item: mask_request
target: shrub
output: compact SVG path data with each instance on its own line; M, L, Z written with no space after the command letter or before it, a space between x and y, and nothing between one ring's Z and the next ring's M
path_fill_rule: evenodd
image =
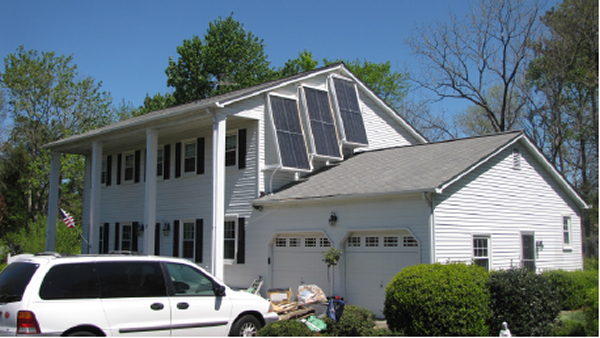
M598 271L575 271L553 270L552 271L548 271L543 274L550 281L552 285L557 291L561 310L572 310L581 309L584 305L585 300L588 292L598 285Z
M419 265L405 268L395 276L387 287L384 305L384 313L388 326L392 331L401 332L409 336L463 335L478 336L486 335L490 332L488 327L490 294L486 286L489 276L485 269L475 265L467 265L463 263L453 263L445 265L437 264Z
M260 329L257 333L258 336L313 336L316 334L311 330L303 323L296 320L284 320L282 321L274 322L267 325Z
M585 316L586 326L585 324L587 336L598 336L599 330L599 315L598 286L588 292L588 295L586 299L584 312Z
M560 309L557 295L549 280L542 275L538 275L525 269L511 269L509 270L491 272L490 277L491 307L490 334L496 336L501 328L501 323L506 321L512 334L519 336L546 336L551 334L554 321L558 315Z
M563 321L559 321L554 327L552 333L553 336L577 336L581 337L586 335L584 325L580 322L572 320L565 320Z
M356 305L345 305L342 315L338 321L336 322L327 317L324 319L327 325L327 332L332 335L339 336L370 336L374 334L375 319L375 315L367 309Z

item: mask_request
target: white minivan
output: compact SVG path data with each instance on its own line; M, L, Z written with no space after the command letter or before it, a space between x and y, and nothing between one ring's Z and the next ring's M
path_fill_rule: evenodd
M63 256L50 253L21 255L13 257L10 264L0 273L0 335L113 336L119 335L136 336L237 336L254 335L263 326L279 319L268 300L244 291L234 291L201 268L189 261L177 258L116 254Z

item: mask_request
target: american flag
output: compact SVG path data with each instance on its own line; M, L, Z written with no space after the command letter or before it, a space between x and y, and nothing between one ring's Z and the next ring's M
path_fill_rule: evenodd
M61 212L61 216L62 220L68 228L74 228L75 226L75 221L73 217L67 212L65 211L61 208L60 210Z

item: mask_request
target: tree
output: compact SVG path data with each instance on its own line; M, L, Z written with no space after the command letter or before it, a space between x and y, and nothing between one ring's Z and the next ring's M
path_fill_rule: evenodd
M591 0L566 0L557 7L550 10L541 18L550 33L533 44L536 56L529 66L528 76L535 94L531 96L532 110L529 118L534 131L533 138L549 159L587 201L596 207L584 219L585 236L591 235L592 224L597 224L598 210L598 47L598 2Z
M295 59L289 59L282 68L277 70L277 77L282 78L309 71L316 69L318 61L314 59L312 53L304 49L304 51L298 53L298 57Z
M109 94L101 90L101 84L90 77L82 77L78 74L76 65L72 65L72 57L57 56L52 52L39 52L35 50L26 50L22 46L5 58L4 72L0 74L0 86L5 92L7 99L3 111L13 122L13 127L6 142L2 143L0 167L0 195L4 196L6 204L6 216L3 221L3 231L16 231L21 228L31 226L47 214L47 200L50 157L49 151L42 148L43 145L61 138L93 129L115 121L110 109L111 99ZM82 201L84 161L81 156L63 154L61 168L61 193L59 202L63 208L71 210L78 217L81 210Z
M466 99L479 108L496 132L510 130L518 119L509 114L522 115L521 107L512 105L511 97L518 96L523 87L526 67L532 56L530 41L537 36L539 29L538 14L540 10L540 3L521 0L501 0L497 1L483 0L462 20L451 14L449 24L440 22L430 27L419 27L419 34L408 39L407 43L422 62L424 69L423 74L412 78L419 85L433 92L439 98L455 98ZM490 103L488 93L491 86L499 87L500 93L500 101L498 106L494 106Z
M182 104L262 83L273 78L274 73L270 68L264 49L263 40L246 31L242 24L232 18L233 13L228 17L210 22L207 32L204 36L204 42L196 35L190 40L184 40L183 45L176 48L179 55L177 63L169 56L169 64L165 72L168 78L167 85L175 89L173 94L177 104Z

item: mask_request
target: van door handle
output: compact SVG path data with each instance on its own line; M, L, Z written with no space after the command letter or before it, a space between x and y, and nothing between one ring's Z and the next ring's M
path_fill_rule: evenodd
M164 306L162 303L154 303L150 306L151 308L151 309L156 311L161 310L165 307Z
M177 304L177 308L181 310L185 310L189 308L189 304L184 302L182 302Z

